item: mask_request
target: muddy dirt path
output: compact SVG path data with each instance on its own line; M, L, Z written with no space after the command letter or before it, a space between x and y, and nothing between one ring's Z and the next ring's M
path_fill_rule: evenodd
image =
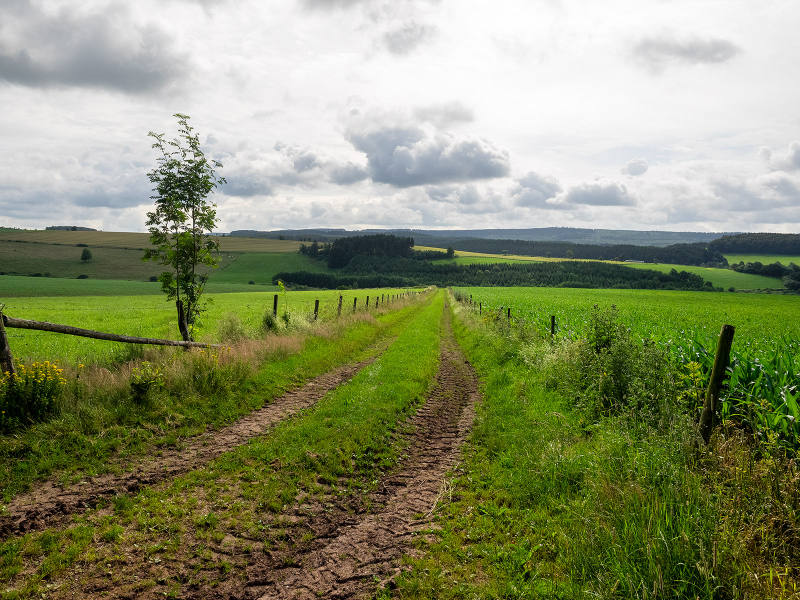
M454 340L450 326L449 309L445 308L444 334L439 371L431 394L412 420L415 431L401 470L382 481L377 492L371 495L372 509L368 512L356 502L350 508L352 512L340 511L333 514L315 511L307 518L306 525L314 534L314 541L307 548L273 551L253 562L246 568L246 580L227 581L215 589L203 589L187 595L196 598L286 599L337 598L357 598L374 595L378 587L391 586L394 578L400 573L402 554L414 554L410 539L419 531L431 527L436 506L447 499L446 474L458 461L459 451L473 422L475 405L479 398L477 377Z
M216 431L211 431L190 439L188 443L177 448L163 449L157 458L142 461L134 471L120 475L108 474L91 478L65 489L50 481L37 486L33 491L18 495L7 507L7 513L0 518L0 541L12 535L70 523L72 515L95 507L101 502L119 494L135 492L144 486L152 485L195 469L252 438L262 435L278 423L313 405L332 389L349 380L378 357L374 356L361 362L340 367L319 376L297 389L287 393L229 426ZM389 346L390 340L378 345L378 356Z

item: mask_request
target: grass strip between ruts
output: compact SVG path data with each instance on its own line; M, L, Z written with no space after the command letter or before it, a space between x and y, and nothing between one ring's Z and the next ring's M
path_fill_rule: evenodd
M50 530L7 541L0 546L0 580L8 589L5 598L27 597L55 587L65 595L82 592L88 580L93 590L110 589L135 593L147 590L176 597L182 589L214 585L230 577L242 577L242 571L256 552L309 543L308 533L302 534L302 523L290 520L285 513L296 502L308 503L367 490L403 458L404 440L398 434L427 394L437 369L441 336L440 327L445 293L440 292L432 297L382 356L300 416L277 426L272 432L234 450L159 489L145 489L135 496L116 497L111 513L95 512L79 518L76 525L64 531ZM79 561L80 571L70 568Z
M160 394L149 402L142 404L134 400L129 389L120 389L114 394L88 394L75 399L75 405L50 421L34 425L14 435L0 436L0 489L6 502L35 483L58 473L62 483L73 482L84 476L92 476L120 468L156 447L178 446L180 440L229 423L263 406L286 391L338 366L365 359L377 352L372 344L397 335L423 308L418 302L376 317L374 321L359 321L335 330L331 337L303 334L299 353L279 352L260 365L256 373L241 380L235 369L217 369L214 374L232 380L219 382L218 389L211 393L184 388Z

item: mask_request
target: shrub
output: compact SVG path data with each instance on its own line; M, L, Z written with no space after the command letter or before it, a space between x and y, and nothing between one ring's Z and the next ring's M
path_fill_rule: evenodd
M77 276L77 279L88 279L88 275L84 274L81 274Z
M145 361L138 368L134 368L131 378L130 385L134 401L138 403L143 403L149 399L153 390L164 387L165 383L165 378L161 371L157 366Z
M154 275L152 276L150 276L149 279L150 282L156 282L158 281L158 277Z
M0 379L0 428L5 431L15 430L30 423L43 421L56 411L56 400L62 393L66 384L62 369L56 363L44 362L35 362L29 366L17 362L17 374L3 373Z
M82 261L87 261L92 259L92 255L91 251L87 248L84 248L80 257Z
M275 332L278 328L278 324L271 310L266 310L262 318L262 324L261 328L263 333Z
M256 283L252 280L251 280L247 283L250 285L254 285Z

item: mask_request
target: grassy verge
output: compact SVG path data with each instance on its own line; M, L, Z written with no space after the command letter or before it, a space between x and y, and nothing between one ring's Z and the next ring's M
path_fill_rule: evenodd
M343 386L334 390L301 417L283 423L269 434L220 457L203 468L176 479L163 488L142 490L137 496L118 496L110 506L82 517L77 524L63 531L51 530L14 539L0 545L0 580L6 590L4 598L30 597L52 589L63 595L82 594L88 585L95 594L110 590L133 596L147 591L177 598L184 591L218 585L225 580L242 581L246 566L266 553L277 554L310 544L314 537L303 526L303 517L287 511L294 505L308 508L317 503L326 511L337 510L335 500L372 487L383 473L392 469L402 456L404 440L397 435L427 393L438 364L443 293L438 294L404 326L394 344L376 361Z
M400 310L377 316L348 317L313 330L286 336L268 336L262 341L245 342L231 351L218 355L203 352L155 351L148 355L152 369L151 389L137 392L131 385L131 378L138 361L117 366L113 371L103 367L87 368L79 378L71 380L56 417L12 435L0 436L0 488L6 501L35 482L58 473L63 483L117 469L156 446L175 446L184 438L228 423L262 406L288 389L346 362L361 360L376 351L373 345L378 341L398 335L422 309L422 304L413 303Z
M468 313L453 323L456 336L481 378L484 401L461 467L454 472L453 501L442 510L432 543L418 538L422 557L410 560L414 570L400 579L393 598L779 598L797 597L797 556L790 549L797 539L797 479L790 460L745 450L741 436L719 431L707 453L696 450L691 424L677 412L609 408L599 413L577 397L558 392L561 378L588 379L588 395L594 386L607 385L575 361L571 341L554 346L479 323ZM640 386L645 398L658 384Z

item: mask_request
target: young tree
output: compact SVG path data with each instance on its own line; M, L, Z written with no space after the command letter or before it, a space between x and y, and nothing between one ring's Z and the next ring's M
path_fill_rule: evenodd
M219 260L214 254L219 252L219 241L208 236L217 224L216 205L206 199L220 183L225 183L225 179L216 175L214 168L221 168L222 164L215 160L208 160L200 148L199 137L188 124L189 116L177 113L179 136L171 141L165 140L165 134L148 133L156 140L151 146L161 152L157 166L147 175L154 186L155 211L147 213L150 242L154 247L146 250L142 260L153 260L171 268L158 278L169 300L176 299L179 329L184 341L191 341L196 318L203 309L200 301L208 276L197 271L200 266L216 267Z
M81 255L81 260L83 261L87 261L92 259L92 255L91 251L87 248L84 248Z

